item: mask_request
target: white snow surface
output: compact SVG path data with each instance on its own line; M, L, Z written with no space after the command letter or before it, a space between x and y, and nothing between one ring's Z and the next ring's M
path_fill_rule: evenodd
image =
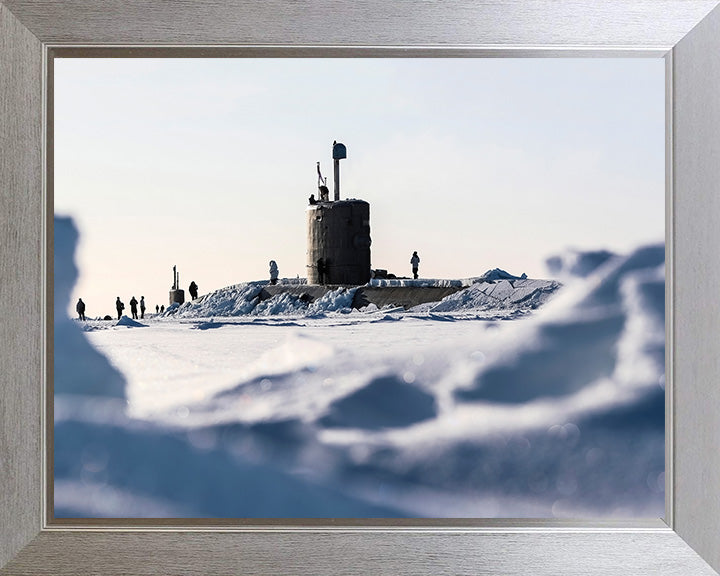
M660 517L664 512L664 245L640 247L628 255L558 256L563 283L514 277L476 278L461 282L468 287L439 302L406 311L401 308L351 310L352 290L336 289L309 306L288 294L261 302L256 298L264 283L249 283L219 290L168 313L133 322L71 320L63 315L76 274L72 256L78 236L70 219L55 218L55 514L59 517L544 517ZM573 274L572 262L583 262Z
M123 315L118 321L115 325L118 326L124 326L132 328L143 327L147 327L147 324L140 323L139 321L135 320Z
M288 293L280 294L266 300L260 300L260 293L268 281L256 281L236 285L218 290L194 300L169 307L161 317L193 318L248 316L258 316L299 315L312 317L329 312L350 312L355 289L342 287L330 291L310 304L301 300L301 296Z
M551 280L511 279L499 279L491 281L478 281L467 288L446 297L437 304L430 308L431 312L485 311L514 310L519 311L535 309L546 302L557 291L560 286L558 282Z

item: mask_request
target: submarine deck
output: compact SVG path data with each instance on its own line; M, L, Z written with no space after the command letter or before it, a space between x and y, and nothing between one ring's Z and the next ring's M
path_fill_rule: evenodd
M388 306L401 306L408 309L421 304L440 301L447 296L465 288L461 286L444 287L424 286L392 286L384 287L360 286L356 290L351 307L359 309L374 303L379 309ZM338 289L342 285L285 285L281 284L273 285L268 284L260 293L260 299L265 300L279 294L292 294L300 297L304 296L311 302L321 297L328 292Z

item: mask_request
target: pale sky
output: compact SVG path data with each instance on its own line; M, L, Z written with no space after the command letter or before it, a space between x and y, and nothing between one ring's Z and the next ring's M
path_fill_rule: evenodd
M641 244L664 240L664 60L658 59L55 59L55 214L73 216L80 233L77 261L80 277L71 302L83 297L89 317L114 313L114 300L144 295L149 308L168 303L173 264L178 266L182 289L194 279L201 294L239 282L268 278L268 260L277 260L281 277L305 277L305 212L309 195L317 192L316 161L320 161L332 192L332 141L345 143L349 157L341 162L341 196L370 202L372 266L409 277L412 250L420 254L421 278L467 278L497 267L546 279L545 258L570 248L627 251Z

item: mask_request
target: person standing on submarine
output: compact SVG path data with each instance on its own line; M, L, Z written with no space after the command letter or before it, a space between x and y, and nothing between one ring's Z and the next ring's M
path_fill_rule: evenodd
M316 261L318 276L318 282L320 285L324 285L326 280L326 263L322 257Z
M414 279L418 279L418 271L420 259L417 253L417 251L414 251L410 261L412 268Z

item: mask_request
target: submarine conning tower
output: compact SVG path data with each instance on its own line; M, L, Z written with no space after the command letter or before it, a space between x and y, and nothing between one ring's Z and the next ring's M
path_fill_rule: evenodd
M346 147L342 143L333 142L334 179L334 197L332 202L329 198L329 192L321 175L318 162L318 190L319 200L309 205L307 211L307 284L359 285L366 284L371 277L370 236L369 202L357 199L340 200L340 160L347 157Z
M179 274L177 271L177 267L173 265L173 284L171 289L169 293L169 305L178 304L184 304L184 290L180 289Z

